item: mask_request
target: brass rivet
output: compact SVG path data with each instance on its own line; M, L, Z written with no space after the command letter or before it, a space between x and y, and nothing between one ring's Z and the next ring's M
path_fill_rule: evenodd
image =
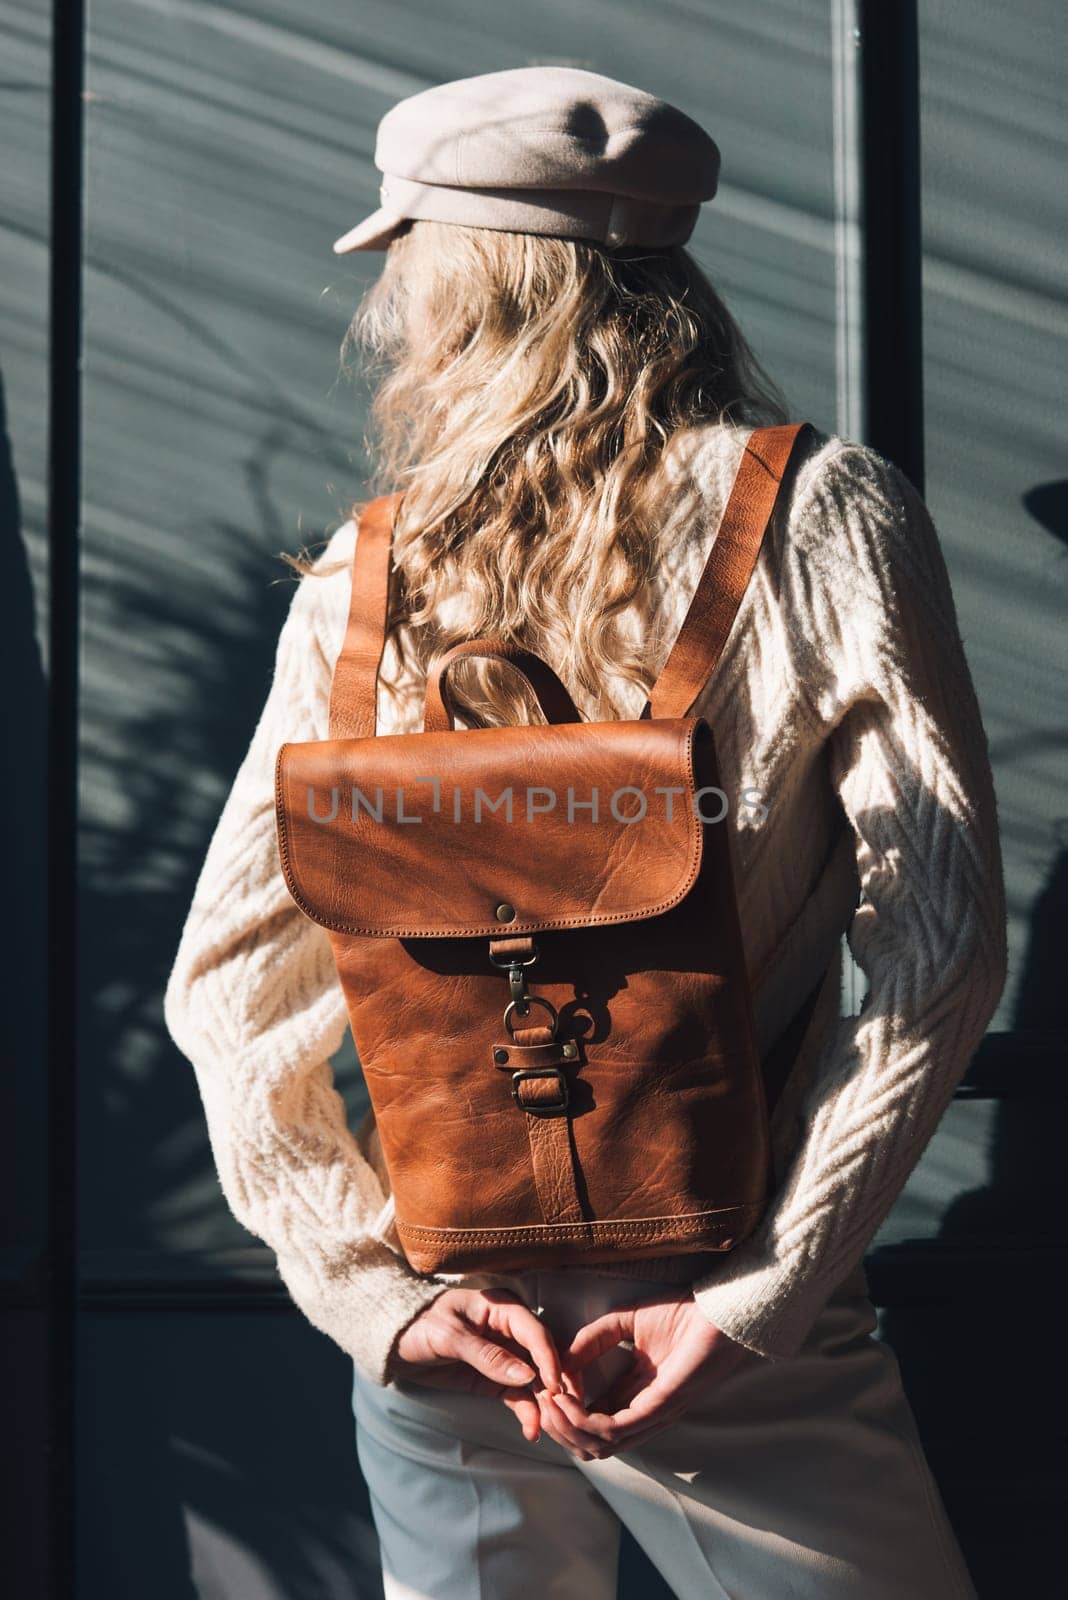
M516 914L514 906L507 902L503 902L496 907L495 915L498 921L503 922L508 922L515 920Z
M576 1056L576 1045L572 1042L568 1042L563 1045L563 1055L568 1058Z
M494 1050L493 1056L496 1063L503 1064L509 1060L509 1053L506 1049L498 1048Z

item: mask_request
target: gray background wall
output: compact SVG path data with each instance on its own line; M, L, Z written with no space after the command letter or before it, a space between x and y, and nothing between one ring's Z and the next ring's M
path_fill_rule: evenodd
M790 400L793 413L897 453L926 495L942 538L995 763L1012 922L1010 983L972 1072L874 1245L869 1271L940 1481L984 1595L1024 1589L1053 1547L1064 1444L1049 1408L1055 1361L1041 1315L1050 1275L1062 1267L1060 1126L1066 1011L1060 928L1068 896L1064 683L1066 290L1062 9L1050 1L938 0L859 11L869 54L917 22L920 192L915 250L885 253L871 155L908 175L908 85L875 73L858 105L862 52L846 0L669 0L655 7L620 1L257 0L244 9L178 0L91 0L82 36L78 7L0 3L0 379L0 466L10 922L0 1279L15 1426L10 1430L19 1596L43 1592L46 1503L74 1499L78 1596L336 1597L379 1593L375 1541L352 1447L346 1360L287 1306L268 1256L231 1218L219 1196L192 1074L164 1035L159 1000L201 856L264 697L289 585L276 553L326 536L362 489L364 394L336 382L338 342L377 258L331 256L331 239L375 205L374 126L395 99L446 78L538 61L588 66L663 93L708 126L723 149L723 185L691 242ZM918 359L913 390L873 328L872 301L914 270L923 315L909 314L899 364ZM354 1115L364 1103L351 1047L336 1066ZM662 1592L631 1548L624 1592ZM52 92L73 61L85 75L82 99ZM905 417L896 435L880 422L885 396ZM52 852L52 926L40 888ZM72 1551L61 1541L53 1576L60 1584ZM78 767L64 759L77 711Z

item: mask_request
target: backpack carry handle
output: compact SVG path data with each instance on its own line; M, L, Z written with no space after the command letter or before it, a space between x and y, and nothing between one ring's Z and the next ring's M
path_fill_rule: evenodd
M448 689L448 671L456 660L469 656L505 661L519 672L533 692L548 723L581 723L582 718L564 684L543 659L516 643L502 639L482 638L458 643L435 658L428 672L424 712L424 731L452 731L454 712Z

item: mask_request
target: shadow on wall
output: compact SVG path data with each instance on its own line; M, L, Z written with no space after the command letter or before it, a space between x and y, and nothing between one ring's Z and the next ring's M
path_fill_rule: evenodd
M227 606L205 608L203 575L170 563L161 582L161 550L138 545L108 582L108 633L158 648L170 692L141 712L128 670L85 688L107 702L86 716L82 779L91 801L81 841L79 1074L80 1224L93 1244L120 1218L122 1248L104 1262L87 1252L88 1284L80 1326L77 1431L79 1597L153 1595L168 1600L239 1594L290 1600L380 1596L376 1541L353 1447L349 1363L290 1307L284 1293L208 1281L198 1294L183 1254L249 1242L218 1199L194 1076L164 1034L159 999L206 843L225 790L261 709L292 584L270 554L248 548L248 530L219 526L215 543ZM6 1223L0 1265L11 1402L4 1454L14 1539L14 1593L39 1594L44 1582L47 1411L42 1314L31 1302L41 1282L46 1180L45 1023L46 680L34 626L34 574L31 570L5 416L0 408L0 528L6 559L2 640L9 763L2 788L9 843L6 884L19 910L18 936L6 946L8 1061L18 1068L2 1074L4 1125L14 1133L0 1175ZM121 812L98 805L100 777L122 762ZM363 1088L353 1071L346 1097L362 1110ZM159 1237L182 1240L169 1267ZM95 599L87 625L100 626Z
M9 995L19 997L19 1004L7 1007L4 1024L9 1060L23 1068L0 1075L4 1128L21 1130L0 1170L0 1216L4 1230L0 1247L6 1262L20 1272L41 1247L45 1223L45 1175L39 1157L45 1110L44 1096L46 912L44 892L47 857L47 704L44 666L36 632L33 584L27 548L21 533L21 512L7 419L5 386L0 373L0 526L4 579L3 625L0 629L0 668L5 716L5 775L0 791L5 852L5 886L10 905L18 910L18 936L7 942L4 963Z
M5 768L0 793L5 859L4 883L10 914L5 950L4 1072L0 1073L0 1124L6 1131L5 1157L0 1166L0 1290L3 1296L3 1346L7 1404L4 1453L6 1508L20 1537L11 1541L16 1593L38 1593L45 1543L45 1356L42 1312L33 1306L42 1289L46 1230L46 1023L47 709L44 665L36 631L33 580L24 539L3 378L0 373L0 520L4 581L0 653L5 719Z
M1010 1592L1043 1593L1060 1551L1066 1482L1064 1442L1056 1421L1064 1412L1062 1365L1053 1335L1053 1288L1067 1268L1062 1221L1068 1209L1062 1126L1054 1108L1065 1099L1063 1043L1068 1027L1068 1001L1060 971L1052 982L1051 955L1061 949L1068 910L1068 850L1062 849L1032 915L1028 955L1009 1034L988 1036L977 1056L969 1079L1001 1089L989 1152L989 1181L956 1199L925 1255L906 1243L883 1254L916 1257L911 1273L915 1300L885 1310L880 1329L895 1351L946 1504L983 1599Z
M256 1269L244 1287L204 1257L252 1243L225 1210L207 1150L201 1104L192 1070L166 1037L159 1002L208 839L269 687L277 638L294 586L273 554L286 540L267 508L254 549L245 529L219 523L208 542L217 571L208 586L203 572L171 562L162 572L159 546L125 550L123 567L107 575L107 631L156 642L159 680L147 705L112 682L87 712L87 787L104 822L87 830L82 888L85 1087L81 1131L87 1235L108 1241L107 1256L84 1256L92 1278L81 1341L79 1519L81 1591L86 1596L155 1594L161 1600L237 1594L283 1600L379 1596L377 1550L352 1440L349 1364ZM122 758L120 818L112 823L105 789L117 751ZM89 605L99 629L103 606L96 595ZM347 1096L360 1099L362 1086L352 1081Z

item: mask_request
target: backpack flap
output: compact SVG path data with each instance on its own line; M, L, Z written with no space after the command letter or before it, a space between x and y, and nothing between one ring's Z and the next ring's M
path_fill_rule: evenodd
M697 879L703 849L703 822L719 817L725 799L700 793L719 784L712 730L703 717L479 728L282 745L276 764L276 809L281 863L289 892L308 917L335 932L382 937L422 938L516 934L626 922L657 915L682 901Z

